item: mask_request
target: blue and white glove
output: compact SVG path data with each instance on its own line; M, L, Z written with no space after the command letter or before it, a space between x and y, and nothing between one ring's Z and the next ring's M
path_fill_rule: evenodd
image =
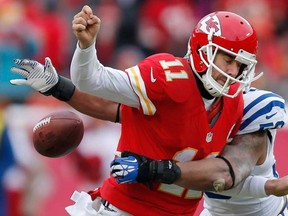
M11 72L18 74L24 77L24 79L13 79L9 82L14 85L27 85L31 87L37 91L47 96L51 95L62 101L69 101L74 93L75 87L72 82L68 79L64 77L58 75L56 71L51 62L50 58L46 57L45 60L45 65L33 60L25 59L14 59L14 63L20 67L12 67Z
M110 167L110 172L112 176L116 179L117 183L121 184L122 183L136 183L134 182L144 183L159 182L163 183L170 184L174 183L177 179L179 179L181 175L181 171L180 169L173 160L153 160L147 157L133 153L128 151L123 151L120 157L116 158L111 162Z
M129 156L127 157L120 157L113 160L110 166L110 171L113 177L116 179L117 183L121 184L122 183L134 183L138 181L136 180L140 169L138 160L133 156ZM147 167L146 165L142 164L143 169L144 168Z

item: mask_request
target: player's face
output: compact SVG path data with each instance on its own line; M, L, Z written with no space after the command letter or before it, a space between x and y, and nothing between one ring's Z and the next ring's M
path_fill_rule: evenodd
M234 78L238 75L240 69L241 63L235 60L235 58L223 52L218 52L215 58L214 62L217 67L218 67L227 74ZM215 69L213 69L212 73L212 77L221 85L223 86L225 83L227 78L218 71Z

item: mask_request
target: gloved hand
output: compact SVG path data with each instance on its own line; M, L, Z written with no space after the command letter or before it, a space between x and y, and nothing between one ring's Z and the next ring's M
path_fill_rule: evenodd
M45 65L33 60L26 59L20 60L22 59L17 59L13 62L20 67L12 67L11 72L18 74L24 77L24 79L13 79L9 82L14 85L26 85L30 86L37 91L47 96L51 95L58 99L62 101L69 101L73 95L75 90L75 87L72 82L68 79L64 77L58 75L56 71L51 62L50 58L46 57L45 60Z
M125 183L144 182L148 182L149 180L149 167L150 163L152 160L144 156L141 156L137 154L132 153L132 152L131 152L126 151L122 152L121 157L119 157L113 160L110 165L110 172L115 179L116 179L117 183Z
M110 167L110 172L112 176L116 179L117 183L121 184L122 183L133 183L137 182L142 183L161 182L162 183L170 184L174 183L177 179L179 179L181 175L181 171L174 161L170 160L153 160L147 157L133 153L128 151L123 151L120 157L116 158L111 162Z
M23 59L24 60L18 59L14 60L14 63L20 67L12 67L11 70L12 72L20 75L24 77L24 79L14 79L10 80L10 83L16 85L26 85L30 86L41 93L45 93L47 92L58 83L59 78L57 73L51 62L50 58L46 57L45 60L45 65L43 65L38 62L33 60Z

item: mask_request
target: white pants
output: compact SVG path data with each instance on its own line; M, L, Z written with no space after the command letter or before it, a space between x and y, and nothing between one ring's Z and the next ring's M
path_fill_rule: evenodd
M74 216L126 216L133 216L119 209L106 201L104 202L101 201L101 197L97 197L93 202L91 198L91 197L88 193L84 192L79 193L78 191L75 191L71 197L71 199L76 203L73 205L69 206L65 208L69 215Z
M288 208L287 197L283 197L283 199L281 203L281 212L276 215L278 216L288 216ZM199 216L213 216L207 209L203 209ZM231 213L227 213L227 215L232 215Z
M206 209L202 210L202 211L200 215L201 216L214 216ZM287 208L280 214L277 215L279 216L288 216L288 212Z

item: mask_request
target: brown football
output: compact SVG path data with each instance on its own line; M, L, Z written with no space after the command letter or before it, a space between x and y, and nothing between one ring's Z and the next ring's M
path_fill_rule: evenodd
M50 114L41 119L35 126L33 129L33 143L35 148L37 152L44 156L54 158L63 156L68 154L78 147L83 137L84 133L84 126L82 120L78 115L73 112L69 111L59 111Z

